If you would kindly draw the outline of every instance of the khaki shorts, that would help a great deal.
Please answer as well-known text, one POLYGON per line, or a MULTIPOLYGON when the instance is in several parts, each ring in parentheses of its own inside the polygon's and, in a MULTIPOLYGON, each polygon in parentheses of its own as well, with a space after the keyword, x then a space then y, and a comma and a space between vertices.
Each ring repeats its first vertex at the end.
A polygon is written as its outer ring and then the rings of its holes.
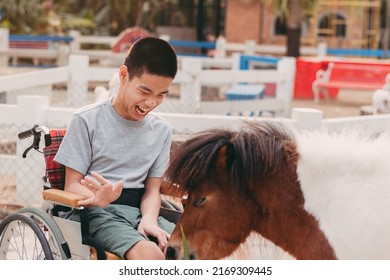
MULTIPOLYGON (((102 242, 105 250, 118 255, 124 260, 125 253, 134 245, 138 242, 146 239, 137 229, 141 219, 140 211, 138 208, 125 205, 113 204, 106 208, 94 207, 88 208, 88 217, 91 236, 102 242)), ((168 221, 162 217, 158 217, 158 226, 171 234, 175 226, 175 224, 168 221)))

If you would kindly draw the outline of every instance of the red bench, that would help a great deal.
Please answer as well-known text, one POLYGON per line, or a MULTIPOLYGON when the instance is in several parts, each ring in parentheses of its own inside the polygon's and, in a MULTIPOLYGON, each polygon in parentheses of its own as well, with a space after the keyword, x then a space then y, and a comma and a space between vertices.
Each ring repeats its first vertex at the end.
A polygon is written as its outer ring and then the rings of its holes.
POLYGON ((312 88, 314 96, 314 101, 319 102, 321 92, 326 97, 328 97, 327 89, 341 89, 364 90, 372 90, 381 89, 386 83, 390 83, 390 64, 378 63, 343 62, 330 62, 326 70, 318 70, 316 74, 316 78, 312 84, 312 88))
POLYGON ((37 51, 35 55, 35 50, 47 50, 49 49, 49 42, 47 41, 37 41, 25 40, 27 41, 16 40, 14 41, 10 40, 9 43, 10 55, 12 58, 12 65, 16 65, 18 64, 17 59, 18 61, 18 57, 23 57, 30 58, 31 56, 34 65, 39 65, 39 56, 45 56, 45 54, 40 55, 39 51, 37 51), (24 54, 23 55, 23 50, 29 50, 24 54))
POLYGON ((47 49, 49 48, 49 44, 48 42, 38 41, 9 41, 9 48, 26 49, 47 49))
POLYGON ((39 35, 26 35, 10 34, 8 42, 9 47, 8 50, 8 54, 12 59, 12 64, 16 66, 18 58, 31 59, 33 60, 34 65, 40 65, 39 60, 44 60, 46 65, 52 65, 53 60, 57 66, 60 63, 64 64, 67 55, 67 51, 63 48, 74 39, 71 37, 61 36, 39 35))

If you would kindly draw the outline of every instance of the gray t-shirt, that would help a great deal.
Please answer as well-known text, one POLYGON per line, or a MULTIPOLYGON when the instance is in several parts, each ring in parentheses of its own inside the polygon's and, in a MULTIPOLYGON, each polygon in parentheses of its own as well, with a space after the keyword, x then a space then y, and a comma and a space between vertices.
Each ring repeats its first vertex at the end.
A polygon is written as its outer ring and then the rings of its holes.
POLYGON ((123 180, 123 188, 143 188, 145 179, 149 177, 162 177, 168 164, 172 137, 172 129, 167 122, 157 115, 150 113, 141 121, 132 121, 125 119, 118 114, 112 106, 110 98, 99 103, 86 106, 77 111, 72 116, 66 134, 54 159, 57 162, 76 170, 85 175, 95 171, 115 184, 119 180, 123 180))

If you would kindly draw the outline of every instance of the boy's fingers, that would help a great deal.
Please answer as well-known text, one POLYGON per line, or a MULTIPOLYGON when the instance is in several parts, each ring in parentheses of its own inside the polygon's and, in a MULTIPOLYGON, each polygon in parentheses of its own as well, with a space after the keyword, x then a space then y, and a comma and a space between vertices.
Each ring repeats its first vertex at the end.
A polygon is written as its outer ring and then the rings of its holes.
POLYGON ((98 190, 100 187, 100 183, 95 182, 93 179, 86 177, 87 178, 80 180, 81 184, 88 188, 92 190, 98 190))
POLYGON ((119 189, 120 188, 123 186, 123 182, 122 181, 118 181, 116 185, 119 189))
POLYGON ((102 176, 99 174, 95 172, 91 172, 91 175, 95 178, 103 185, 107 183, 106 179, 102 176))

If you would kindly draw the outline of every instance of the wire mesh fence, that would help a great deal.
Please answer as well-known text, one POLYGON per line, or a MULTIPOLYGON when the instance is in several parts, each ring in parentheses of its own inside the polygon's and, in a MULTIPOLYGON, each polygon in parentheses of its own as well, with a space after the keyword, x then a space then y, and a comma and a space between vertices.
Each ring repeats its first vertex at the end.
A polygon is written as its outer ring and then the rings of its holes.
MULTIPOLYGON (((44 183, 43 178, 45 171, 45 164, 43 155, 33 150, 29 152, 26 158, 21 157, 23 153, 32 143, 32 138, 20 140, 17 135, 22 131, 31 128, 28 124, 16 124, 0 122, 0 215, 18 206, 35 206, 41 203, 41 193, 44 183), (27 186, 27 182, 31 182, 30 186, 26 189, 21 189, 17 186, 27 186), (25 169, 26 165, 33 166, 33 169, 25 169)), ((110 86, 108 82, 89 82, 87 93, 73 94, 71 100, 69 100, 68 89, 66 84, 56 84, 29 88, 4 92, 4 99, 2 103, 13 105, 17 103, 18 96, 26 95, 33 96, 48 96, 50 101, 50 106, 76 109, 86 105, 94 103, 98 98, 95 89, 98 87, 102 87, 107 90, 107 97, 109 97, 110 86)), ((172 87, 163 107, 155 111, 162 112, 187 112, 190 108, 185 108, 180 96, 181 86, 175 83, 172 87)), ((49 129, 58 128, 66 128, 66 123, 52 118, 42 125, 46 125, 49 129)), ((181 135, 191 133, 188 131, 174 131, 175 134, 181 135)), ((192 94, 188 92, 191 88, 187 86, 187 94, 192 94)), ((177 144, 177 142, 172 145, 173 149, 177 144)))
MULTIPOLYGON (((251 103, 264 96, 262 92, 249 97, 244 94, 242 101, 240 94, 230 97, 225 93, 244 78, 245 82, 240 84, 249 85, 262 79, 260 74, 254 72, 250 78, 250 70, 244 73, 232 72, 225 72, 219 75, 204 74, 202 69, 191 72, 191 67, 184 72, 184 78, 175 80, 163 104, 154 110, 158 113, 174 113, 197 114, 202 113, 202 103, 209 103, 210 109, 207 114, 226 114, 227 104, 244 101, 240 106, 239 110, 251 103), (222 110, 217 111, 217 105, 223 105, 222 110)), ((113 95, 118 84, 113 83, 116 69, 100 69, 85 68, 89 72, 88 77, 98 77, 92 80, 87 78, 78 83, 77 76, 70 76, 70 82, 64 78, 75 66, 69 70, 54 69, 36 78, 29 76, 24 79, 24 84, 29 79, 28 83, 40 86, 15 87, 11 90, 3 90, 0 94, 0 104, 14 105, 18 106, 19 97, 24 95, 33 96, 47 96, 49 101, 48 108, 69 108, 68 116, 76 109, 113 95), (43 79, 43 83, 32 83, 32 79, 43 79), (113 74, 111 81, 109 75, 113 74)), ((22 153, 31 143, 25 140, 19 140, 16 134, 32 126, 20 121, 14 124, 8 119, 0 124, 0 206, 14 203, 18 203, 29 206, 40 201, 45 168, 44 157, 38 153, 30 153, 27 159, 22 159, 22 153), (17 187, 21 186, 30 186, 24 190, 17 187), (26 161, 31 169, 26 168, 26 161)), ((66 120, 58 114, 52 114, 41 124, 50 128, 61 128, 66 127, 68 119, 66 120)), ((192 133, 191 128, 183 126, 180 131, 174 127, 177 142, 173 144, 173 148, 184 138, 192 133)), ((281 81, 288 76, 285 72, 272 71, 269 76, 274 81, 281 81)), ((11 85, 19 80, 14 78, 6 84, 11 85)))
POLYGON ((16 152, 16 142, 18 127, 14 125, 6 125, 2 124, 0 127, 0 156, 1 160, 0 177, 0 201, 15 201, 16 197, 16 177, 13 171, 17 167, 15 166, 16 152))

